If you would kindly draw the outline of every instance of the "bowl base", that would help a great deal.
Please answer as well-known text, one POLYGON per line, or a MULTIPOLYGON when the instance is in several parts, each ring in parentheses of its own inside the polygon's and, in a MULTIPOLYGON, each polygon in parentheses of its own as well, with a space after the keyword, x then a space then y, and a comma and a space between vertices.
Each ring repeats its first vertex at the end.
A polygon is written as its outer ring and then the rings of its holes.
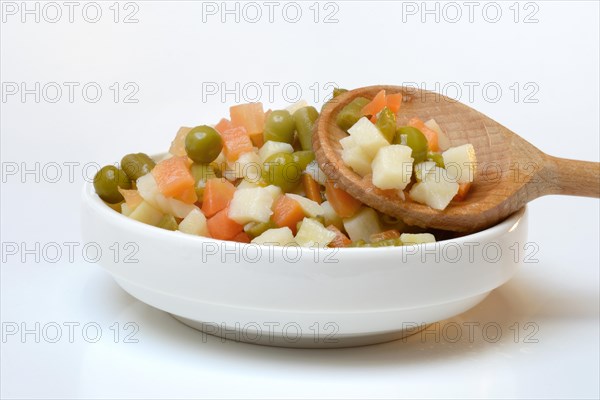
POLYGON ((383 343, 406 338, 421 331, 432 324, 422 325, 417 329, 410 329, 386 332, 382 332, 352 335, 342 335, 336 334, 334 338, 316 339, 311 335, 306 335, 290 339, 290 338, 277 333, 266 335, 244 331, 229 327, 206 323, 170 314, 174 318, 184 324, 201 332, 212 336, 221 338, 222 342, 233 341, 267 346, 291 348, 335 348, 356 347, 383 343))

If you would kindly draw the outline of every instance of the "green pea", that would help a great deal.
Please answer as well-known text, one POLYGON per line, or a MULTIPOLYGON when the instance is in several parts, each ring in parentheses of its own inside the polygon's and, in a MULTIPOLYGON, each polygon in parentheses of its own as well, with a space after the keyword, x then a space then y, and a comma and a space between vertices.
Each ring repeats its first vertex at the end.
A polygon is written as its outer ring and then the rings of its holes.
POLYGON ((334 88, 332 97, 334 98, 344 93, 348 92, 348 90, 347 89, 339 88, 334 88))
POLYGON ((217 175, 212 165, 204 164, 200 164, 194 163, 191 167, 191 173, 194 178, 195 182, 195 189, 198 199, 202 202, 205 186, 207 180, 213 178, 217 178, 217 175))
POLYGON ((155 164, 154 160, 144 153, 133 153, 127 155, 122 158, 121 163, 121 167, 126 174, 132 181, 136 181, 138 178, 147 174, 154 168, 155 164))
POLYGON ((297 163, 298 163, 300 170, 303 171, 307 168, 305 167, 314 160, 315 160, 315 155, 313 151, 308 151, 302 150, 304 151, 297 151, 293 153, 292 154, 293 160, 297 163))
POLYGON ((252 238, 258 237, 259 236, 263 233, 269 229, 278 228, 278 227, 273 221, 270 221, 266 222, 261 222, 253 224, 247 229, 245 229, 245 232, 252 238))
POLYGON ((113 204, 121 202, 124 198, 118 190, 119 187, 123 189, 131 189, 131 182, 123 170, 119 169, 114 166, 106 166, 98 171, 94 178, 93 183, 96 192, 103 201, 113 204))
POLYGON ((188 132, 185 141, 185 147, 188 157, 197 163, 209 163, 215 160, 219 155, 223 146, 223 142, 219 133, 214 128, 205 125, 195 127, 188 132))
POLYGON ((178 229, 178 225, 177 222, 173 216, 169 214, 165 214, 159 222, 157 226, 164 229, 174 231, 178 229))
POLYGON ((365 106, 371 101, 363 97, 357 97, 348 104, 341 109, 336 118, 336 122, 339 127, 345 131, 352 127, 361 117, 363 117, 361 110, 365 106))
POLYGON ((263 133, 264 141, 271 141, 282 142, 291 144, 294 139, 295 125, 295 121, 287 110, 275 110, 270 113, 266 119, 263 133))
POLYGON ((389 108, 385 107, 379 114, 377 118, 376 126, 384 136, 388 142, 392 142, 395 136, 396 130, 396 117, 389 108))
POLYGON ((395 144, 404 144, 408 146, 412 149, 412 157, 414 160, 414 164, 419 163, 426 160, 428 148, 428 143, 426 138, 422 132, 416 128, 409 126, 405 126, 397 129, 394 141, 395 144))
POLYGON ((298 137, 302 150, 312 150, 312 133, 315 122, 319 116, 318 110, 311 106, 307 106, 309 107, 304 107, 296 111, 293 116, 295 123, 296 129, 298 133, 298 137))
POLYGON ((445 168, 445 166, 442 154, 438 153, 430 152, 427 154, 427 158, 432 161, 436 163, 438 167, 443 168, 445 168))
POLYGON ((297 162, 295 162, 291 154, 285 153, 276 153, 265 160, 263 171, 263 178, 268 184, 272 184, 278 186, 285 192, 290 191, 295 188, 300 181, 302 171, 297 162))

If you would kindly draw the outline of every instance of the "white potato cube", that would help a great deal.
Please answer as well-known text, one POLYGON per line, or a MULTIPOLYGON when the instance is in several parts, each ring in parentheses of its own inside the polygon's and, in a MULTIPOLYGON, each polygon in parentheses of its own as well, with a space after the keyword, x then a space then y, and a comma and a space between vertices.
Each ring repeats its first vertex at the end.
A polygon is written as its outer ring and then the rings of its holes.
POLYGON ((206 218, 203 213, 199 210, 193 210, 180 222, 179 226, 179 230, 182 232, 199 236, 210 236, 208 231, 206 218))
POLYGON ((272 141, 266 141, 260 149, 258 153, 261 160, 264 163, 265 160, 271 156, 278 153, 287 153, 291 154, 294 150, 292 146, 288 143, 272 141))
POLYGON ((325 226, 333 225, 337 227, 338 229, 343 230, 343 223, 342 219, 335 211, 329 202, 326 201, 321 204, 321 206, 323 209, 323 215, 325 222, 325 226))
POLYGON ((273 200, 277 199, 282 193, 282 189, 277 186, 273 185, 269 185, 263 188, 271 195, 271 196, 273 200))
POLYGON ((414 160, 411 156, 412 150, 410 147, 403 145, 390 145, 380 149, 377 154, 372 163, 372 181, 374 185, 381 189, 404 189, 410 182, 412 174, 412 165, 414 160))
POLYGON ((477 163, 474 147, 470 144, 466 144, 459 146, 450 148, 442 153, 445 167, 448 173, 448 176, 459 183, 464 183, 473 182, 476 170, 476 161, 477 163))
POLYGON ((227 168, 224 172, 225 178, 231 181, 242 178, 251 182, 257 182, 261 180, 262 176, 262 162, 256 150, 251 152, 243 153, 235 162, 227 164, 227 168))
POLYGON ((368 157, 373 158, 377 153, 380 148, 381 148, 390 144, 375 125, 369 121, 367 117, 362 117, 347 131, 353 138, 355 142, 365 153, 368 157))
POLYGON ((414 165, 414 170, 417 181, 421 181, 425 179, 422 179, 427 176, 430 172, 434 170, 434 168, 438 166, 435 162, 431 161, 426 161, 414 165))
POLYGON ((146 201, 142 201, 136 208, 136 209, 129 214, 129 217, 133 219, 150 225, 157 226, 161 220, 163 216, 161 212, 146 201))
POLYGON ((424 123, 428 128, 436 132, 438 136, 438 144, 439 148, 443 151, 447 150, 451 145, 450 141, 448 137, 434 119, 429 120, 424 123))
POLYGON ((400 237, 401 242, 405 245, 411 245, 427 243, 435 243, 436 241, 435 236, 430 233, 411 234, 407 233, 403 233, 400 237))
POLYGON ((417 183, 412 187, 409 193, 411 198, 415 201, 427 205, 432 208, 439 210, 445 209, 452 199, 458 192, 459 184, 443 177, 447 174, 444 169, 435 166, 425 177, 425 180, 417 183))
POLYGON ((289 193, 285 195, 298 202, 303 211, 306 216, 311 217, 315 217, 324 215, 324 210, 322 206, 316 202, 307 198, 295 194, 289 193))
POLYGON ((364 176, 371 173, 371 166, 372 158, 368 157, 361 147, 357 145, 353 137, 351 135, 340 140, 340 144, 342 145, 342 151, 341 156, 344 163, 355 171, 358 175, 364 176))
POLYGON ((264 232, 260 235, 253 239, 252 239, 251 243, 263 245, 276 245, 280 246, 293 245, 297 245, 292 232, 289 227, 283 227, 281 228, 273 229, 269 229, 264 232))
POLYGON ((272 193, 268 189, 260 187, 236 190, 234 196, 230 203, 228 214, 229 218, 240 224, 245 224, 249 222, 267 222, 272 214, 271 208, 274 200, 272 193))
POLYGON ((251 188, 255 188, 260 186, 257 182, 249 181, 245 179, 243 179, 236 187, 238 190, 243 189, 251 188))
POLYGON ((294 114, 296 111, 300 109, 308 106, 308 104, 306 100, 301 99, 301 100, 298 101, 292 104, 285 109, 291 114, 294 114))
POLYGON ((317 220, 310 218, 304 218, 300 227, 296 235, 295 240, 300 246, 307 247, 319 247, 321 248, 326 246, 336 237, 335 233, 327 229, 317 220))
POLYGON ((327 180, 327 176, 325 174, 320 168, 316 160, 312 160, 306 167, 304 172, 311 176, 315 181, 324 186, 327 180))
POLYGON ((376 211, 368 207, 364 207, 355 214, 355 215, 349 218, 343 219, 343 225, 349 237, 353 241, 364 240, 369 242, 371 234, 379 233, 381 230, 379 219, 376 211))

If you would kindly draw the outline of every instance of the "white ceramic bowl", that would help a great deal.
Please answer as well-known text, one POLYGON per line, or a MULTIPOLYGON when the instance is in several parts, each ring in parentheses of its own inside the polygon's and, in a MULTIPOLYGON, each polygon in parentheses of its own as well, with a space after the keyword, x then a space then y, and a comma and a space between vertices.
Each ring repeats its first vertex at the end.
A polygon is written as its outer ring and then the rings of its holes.
POLYGON ((397 339, 416 332, 428 324, 462 313, 480 302, 494 289, 508 281, 519 267, 509 246, 527 241, 527 212, 524 208, 499 224, 481 232, 452 240, 418 246, 375 248, 324 249, 318 250, 250 245, 222 241, 159 229, 130 219, 114 211, 103 203, 89 182, 83 189, 82 232, 85 242, 103 250, 99 262, 124 290, 141 301, 169 313, 184 323, 207 333, 245 342, 288 347, 341 347, 371 344, 397 339))

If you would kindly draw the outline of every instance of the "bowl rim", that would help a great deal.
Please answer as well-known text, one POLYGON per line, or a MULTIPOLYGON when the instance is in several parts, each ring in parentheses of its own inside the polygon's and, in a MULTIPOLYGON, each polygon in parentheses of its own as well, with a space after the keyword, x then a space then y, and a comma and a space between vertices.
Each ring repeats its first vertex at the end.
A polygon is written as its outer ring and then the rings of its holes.
MULTIPOLYGON (((142 234, 163 237, 167 240, 178 238, 192 244, 196 243, 211 242, 221 245, 226 245, 245 246, 257 246, 261 248, 280 247, 288 246, 270 246, 251 243, 241 243, 188 234, 177 231, 171 231, 152 226, 132 219, 118 212, 105 204, 95 192, 92 182, 84 182, 82 193, 82 201, 85 207, 90 207, 95 212, 107 218, 114 218, 115 223, 121 224, 125 229, 134 231, 138 234, 142 234)), ((527 205, 497 224, 481 231, 454 238, 418 245, 421 249, 427 249, 449 243, 463 244, 467 242, 478 241, 484 243, 495 237, 514 230, 523 218, 527 211, 527 205)), ((383 252, 401 252, 414 246, 407 245, 405 246, 391 246, 378 248, 366 247, 331 248, 320 248, 319 251, 344 252, 357 252, 366 253, 373 252, 379 254, 383 252)), ((313 248, 305 248, 309 251, 313 248)))

